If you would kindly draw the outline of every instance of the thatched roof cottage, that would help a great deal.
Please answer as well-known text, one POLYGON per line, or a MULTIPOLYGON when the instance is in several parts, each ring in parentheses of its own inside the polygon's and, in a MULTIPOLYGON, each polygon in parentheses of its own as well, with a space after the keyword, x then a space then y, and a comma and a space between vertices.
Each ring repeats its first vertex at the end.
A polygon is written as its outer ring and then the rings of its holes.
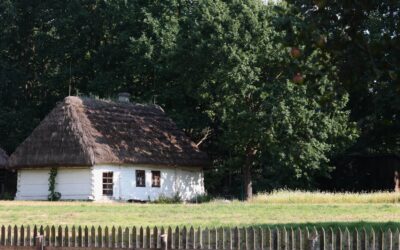
POLYGON ((120 101, 116 102, 77 97, 67 97, 63 102, 59 103, 10 157, 9 162, 10 167, 18 170, 17 192, 16 199, 21 200, 40 200, 47 199, 50 168, 57 168, 56 185, 56 191, 61 193, 61 199, 98 200, 108 199, 123 200, 154 200, 161 195, 172 196, 179 193, 183 199, 190 199, 199 194, 204 193, 203 168, 208 164, 207 157, 197 147, 158 106, 130 103, 126 97, 121 96, 120 101))

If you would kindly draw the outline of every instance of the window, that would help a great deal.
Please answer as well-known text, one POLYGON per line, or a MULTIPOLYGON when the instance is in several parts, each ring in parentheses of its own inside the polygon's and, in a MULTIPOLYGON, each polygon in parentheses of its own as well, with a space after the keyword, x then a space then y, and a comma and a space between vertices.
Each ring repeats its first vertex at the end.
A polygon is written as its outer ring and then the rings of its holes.
POLYGON ((161 175, 160 171, 152 171, 152 187, 160 187, 161 181, 161 175))
POLYGON ((139 187, 144 187, 146 186, 145 182, 146 184, 145 174, 145 170, 136 170, 136 186, 139 187))
POLYGON ((110 196, 114 195, 113 194, 113 172, 103 172, 103 195, 110 196))

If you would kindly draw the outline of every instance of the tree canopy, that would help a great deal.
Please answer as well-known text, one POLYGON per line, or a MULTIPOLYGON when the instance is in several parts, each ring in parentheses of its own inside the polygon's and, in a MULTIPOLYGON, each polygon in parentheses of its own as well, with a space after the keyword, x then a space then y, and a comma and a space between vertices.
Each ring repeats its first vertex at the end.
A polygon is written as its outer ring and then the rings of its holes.
POLYGON ((377 1, 364 0, 358 1, 335 1, 315 0, 314 2, 297 0, 289 0, 300 12, 305 13, 304 19, 316 33, 324 36, 327 40, 326 50, 332 54, 332 63, 336 65, 339 78, 346 90, 350 96, 348 105, 351 112, 351 119, 357 122, 361 133, 359 139, 350 150, 354 153, 366 154, 387 153, 399 153, 400 139, 399 129, 400 99, 400 36, 399 32, 400 24, 400 2, 391 0, 377 1))

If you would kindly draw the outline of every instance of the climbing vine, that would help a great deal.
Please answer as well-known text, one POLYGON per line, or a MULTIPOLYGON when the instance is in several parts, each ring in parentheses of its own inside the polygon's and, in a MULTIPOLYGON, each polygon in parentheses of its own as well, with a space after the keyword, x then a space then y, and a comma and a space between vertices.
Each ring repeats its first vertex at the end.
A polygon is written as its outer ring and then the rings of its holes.
POLYGON ((51 168, 49 176, 49 191, 48 200, 51 201, 56 201, 60 200, 61 196, 61 193, 55 191, 55 183, 56 177, 58 173, 58 169, 56 168, 51 168))

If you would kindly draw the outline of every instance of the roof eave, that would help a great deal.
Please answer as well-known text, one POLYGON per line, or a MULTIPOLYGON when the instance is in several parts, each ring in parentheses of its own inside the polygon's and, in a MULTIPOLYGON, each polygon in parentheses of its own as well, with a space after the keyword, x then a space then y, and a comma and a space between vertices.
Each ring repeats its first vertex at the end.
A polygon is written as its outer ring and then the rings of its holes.
POLYGON ((45 164, 35 165, 23 164, 20 164, 16 165, 10 165, 6 166, 6 168, 11 170, 22 169, 32 168, 35 169, 43 168, 62 167, 91 167, 94 165, 86 164, 45 164))

